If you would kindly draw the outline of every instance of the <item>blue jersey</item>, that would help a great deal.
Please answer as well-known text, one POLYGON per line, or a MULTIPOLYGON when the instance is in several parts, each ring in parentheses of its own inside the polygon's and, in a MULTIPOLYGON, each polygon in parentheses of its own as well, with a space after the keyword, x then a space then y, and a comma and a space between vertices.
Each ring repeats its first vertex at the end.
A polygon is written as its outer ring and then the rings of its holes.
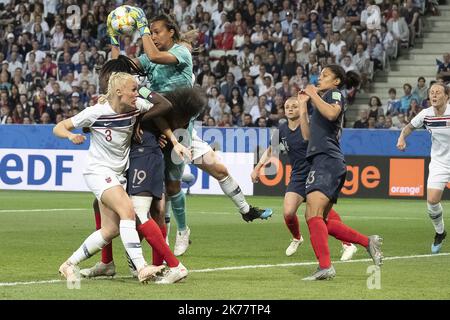
POLYGON ((332 90, 328 90, 322 97, 323 100, 329 104, 339 104, 341 107, 341 112, 335 121, 330 121, 323 116, 317 108, 314 109, 310 122, 310 130, 311 134, 307 151, 307 159, 322 153, 329 155, 330 157, 344 160, 344 157, 340 147, 340 140, 343 124, 345 103, 345 99, 339 89, 334 89, 332 90))
POLYGON ((290 129, 287 122, 279 125, 279 141, 281 148, 286 150, 288 154, 289 161, 292 166, 292 171, 299 171, 303 172, 308 165, 306 158, 307 149, 308 145, 308 141, 303 139, 301 132, 300 125, 294 130, 290 129))

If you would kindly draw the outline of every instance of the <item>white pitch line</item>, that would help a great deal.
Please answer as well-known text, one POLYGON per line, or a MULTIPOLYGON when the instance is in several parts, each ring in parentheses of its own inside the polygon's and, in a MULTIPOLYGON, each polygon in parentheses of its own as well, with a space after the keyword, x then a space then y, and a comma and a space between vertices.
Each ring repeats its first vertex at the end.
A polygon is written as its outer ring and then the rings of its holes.
MULTIPOLYGON (((293 267, 302 266, 317 265, 316 261, 312 262, 289 263, 279 264, 253 265, 228 267, 212 268, 193 270, 189 270, 190 273, 202 273, 222 271, 242 270, 247 269, 265 268, 284 267, 293 267)), ((58 280, 53 280, 34 281, 22 282, 0 282, 0 287, 9 287, 21 285, 47 284, 67 282, 65 279, 58 280)), ((433 257, 450 256, 450 253, 443 253, 439 254, 413 255, 403 256, 385 257, 382 261, 396 260, 429 258, 433 257)), ((338 261, 332 262, 335 264, 353 263, 366 262, 371 262, 371 259, 359 259, 341 262, 343 261, 338 261)), ((123 279, 127 279, 132 277, 130 276, 119 276, 114 278, 123 279)))
POLYGON ((55 208, 53 209, 6 209, 0 210, 0 213, 7 213, 34 212, 49 212, 68 211, 82 211, 93 210, 89 208, 55 208))

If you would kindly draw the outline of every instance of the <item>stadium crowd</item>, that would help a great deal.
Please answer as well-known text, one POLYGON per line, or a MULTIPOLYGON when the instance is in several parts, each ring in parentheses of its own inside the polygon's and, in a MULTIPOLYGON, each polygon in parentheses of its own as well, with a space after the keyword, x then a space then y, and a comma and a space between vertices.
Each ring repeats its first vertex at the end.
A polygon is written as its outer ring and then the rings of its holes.
MULTIPOLYGON (((106 31, 107 14, 120 4, 136 5, 144 9, 149 19, 160 12, 171 13, 183 32, 198 29, 198 35, 193 46, 195 82, 206 90, 209 98, 208 108, 199 118, 206 126, 245 126, 270 127, 286 121, 283 106, 285 101, 309 84, 316 84, 322 67, 332 62, 342 65, 346 71, 355 70, 362 76, 362 88, 351 88, 345 91, 350 104, 359 90, 368 88, 376 71, 386 69, 390 59, 396 59, 401 48, 414 47, 416 35, 421 35, 423 15, 437 13, 436 3, 429 0, 389 0, 377 1, 381 17, 381 29, 373 29, 368 10, 375 0, 296 0, 256 1, 232 0, 111 1, 37 0, 33 1, 13 0, 0 0, 0 124, 46 124, 57 123, 76 114, 81 110, 96 103, 99 95, 97 70, 110 56, 109 40, 106 31)), ((377 97, 370 97, 368 109, 361 111, 360 119, 355 123, 354 128, 401 128, 428 103, 426 98, 427 88, 424 77, 420 77, 414 89, 411 84, 403 84, 404 95, 397 99, 398 88, 389 89, 390 100, 383 102, 377 97)), ((133 58, 143 54, 142 42, 137 33, 121 38, 121 53, 133 58)), ((450 54, 445 54, 438 71, 443 81, 449 81, 450 54)))

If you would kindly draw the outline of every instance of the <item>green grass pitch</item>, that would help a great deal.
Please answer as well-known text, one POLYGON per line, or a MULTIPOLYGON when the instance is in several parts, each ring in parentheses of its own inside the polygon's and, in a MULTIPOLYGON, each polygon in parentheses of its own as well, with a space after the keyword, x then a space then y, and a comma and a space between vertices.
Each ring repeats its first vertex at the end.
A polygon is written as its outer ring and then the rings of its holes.
MULTIPOLYGON (((308 231, 303 218, 304 206, 300 208, 301 229, 305 242, 294 256, 286 257, 284 252, 290 241, 290 236, 284 224, 282 213, 282 197, 249 197, 249 202, 258 206, 274 208, 274 216, 267 221, 243 222, 233 205, 225 196, 187 196, 188 224, 191 229, 192 246, 180 260, 191 272, 184 282, 167 286, 159 286, 154 284, 142 285, 130 277, 124 256, 124 250, 119 239, 114 240, 114 255, 118 274, 112 279, 83 280, 79 289, 68 289, 66 282, 61 280, 57 273, 59 265, 71 254, 94 229, 94 220, 91 205, 93 197, 87 193, 0 191, 0 299, 218 299, 450 299, 450 255, 449 244, 444 244, 441 255, 428 256, 434 231, 426 212, 426 201, 394 200, 342 199, 335 208, 347 224, 366 234, 380 234, 384 239, 383 252, 387 259, 381 269, 379 288, 369 289, 367 284, 373 275, 367 273, 370 264, 366 251, 360 247, 351 263, 339 263, 340 243, 331 237, 329 243, 337 275, 333 281, 303 282, 302 278, 311 274, 316 268, 315 258, 310 244, 308 231), (45 209, 64 209, 50 211, 45 209)), ((100 259, 99 254, 80 266, 90 266, 100 259)), ((147 244, 143 244, 144 254, 149 262, 151 252, 147 244)), ((446 218, 450 213, 450 201, 443 203, 446 218)), ((174 241, 174 222, 172 218, 171 245, 174 241)))

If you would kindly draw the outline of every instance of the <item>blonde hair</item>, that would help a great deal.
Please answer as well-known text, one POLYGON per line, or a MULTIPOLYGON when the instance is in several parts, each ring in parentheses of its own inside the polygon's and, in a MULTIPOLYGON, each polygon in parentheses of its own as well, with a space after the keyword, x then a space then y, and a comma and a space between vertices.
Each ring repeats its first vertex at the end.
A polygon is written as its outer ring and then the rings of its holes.
POLYGON ((127 80, 131 80, 136 81, 133 75, 123 72, 113 72, 110 76, 108 82, 108 86, 106 94, 100 96, 98 100, 99 103, 102 104, 106 103, 109 100, 115 95, 115 90, 123 85, 127 80))

